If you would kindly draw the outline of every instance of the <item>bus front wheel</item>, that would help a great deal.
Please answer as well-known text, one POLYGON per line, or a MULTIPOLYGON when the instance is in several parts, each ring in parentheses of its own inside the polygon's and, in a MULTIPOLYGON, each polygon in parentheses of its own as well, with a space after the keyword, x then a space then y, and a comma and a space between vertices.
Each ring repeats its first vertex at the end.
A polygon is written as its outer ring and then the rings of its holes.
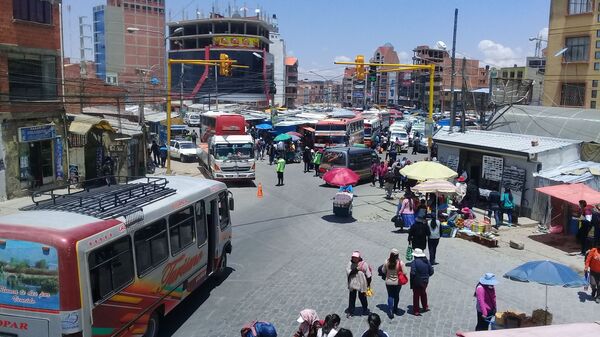
POLYGON ((148 323, 146 331, 143 337, 158 337, 159 328, 160 324, 160 314, 155 311, 156 312, 153 312, 148 321, 148 323))

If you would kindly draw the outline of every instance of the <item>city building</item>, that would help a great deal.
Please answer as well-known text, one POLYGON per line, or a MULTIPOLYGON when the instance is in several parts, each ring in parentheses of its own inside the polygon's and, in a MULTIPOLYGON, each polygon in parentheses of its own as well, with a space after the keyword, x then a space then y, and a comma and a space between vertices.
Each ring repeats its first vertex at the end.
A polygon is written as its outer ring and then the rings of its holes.
POLYGON ((513 104, 532 105, 541 105, 542 99, 542 93, 544 78, 543 68, 534 68, 527 66, 516 66, 497 69, 492 70, 492 91, 494 104, 499 105, 513 104))
POLYGON ((343 107, 349 107, 353 106, 353 90, 354 76, 356 71, 356 67, 345 67, 342 80, 341 93, 342 98, 341 101, 343 107))
POLYGON ((543 91, 543 106, 582 107, 596 109, 598 105, 598 95, 600 75, 600 43, 597 39, 600 35, 600 14, 598 10, 597 1, 585 0, 551 0, 549 28, 544 86, 543 91))
MULTIPOLYGON (((421 46, 417 46, 413 51, 413 64, 420 65, 424 65, 435 64, 434 85, 434 109, 439 109, 441 106, 441 95, 443 64, 445 59, 450 58, 447 50, 441 46, 436 46, 436 48, 431 48, 425 44, 421 46)), ((412 72, 413 76, 413 84, 414 86, 412 99, 416 106, 425 109, 428 107, 429 97, 429 71, 425 70, 416 70, 412 72)))
POLYGON ((298 86, 298 58, 289 56, 285 58, 285 71, 286 77, 285 84, 285 106, 289 108, 293 108, 296 106, 296 102, 298 86))
POLYGON ((168 23, 169 35, 177 35, 169 39, 169 59, 190 59, 194 60, 219 59, 221 54, 227 54, 230 59, 236 61, 235 65, 243 65, 249 68, 231 68, 232 75, 228 77, 219 75, 217 66, 199 65, 186 65, 181 76, 181 65, 176 64, 172 65, 173 74, 179 74, 171 79, 173 87, 179 88, 180 82, 183 81, 181 89, 185 99, 192 99, 196 102, 216 101, 217 96, 219 102, 233 102, 248 103, 263 107, 270 104, 276 89, 276 84, 274 80, 274 56, 270 53, 271 47, 270 33, 274 30, 271 20, 259 14, 252 16, 244 16, 234 10, 231 16, 226 17, 218 13, 211 13, 208 18, 199 18, 168 23), (174 34, 180 28, 184 28, 180 34, 174 34))
POLYGON ((286 104, 286 97, 285 93, 286 89, 286 52, 285 41, 281 36, 278 29, 276 16, 273 14, 272 23, 272 30, 269 36, 271 43, 269 50, 273 57, 273 78, 275 86, 274 104, 278 106, 282 106, 286 104))
POLYGON ((25 1, 9 0, 0 0, 0 65, 0 116, 2 123, 0 130, 0 200, 28 195, 34 190, 63 183, 66 175, 67 160, 64 150, 67 146, 65 126, 65 111, 61 100, 62 94, 61 79, 61 25, 60 2, 36 0, 25 1))
MULTIPOLYGON (((397 103, 397 72, 376 72, 375 83, 369 78, 367 82, 368 86, 367 90, 372 102, 379 105, 385 106, 397 103)), ((382 46, 378 47, 370 61, 372 63, 378 63, 399 64, 399 59, 394 47, 390 43, 387 43, 382 46)), ((378 67, 377 71, 393 69, 397 67, 378 67)))
POLYGON ((117 84, 137 88, 141 87, 141 82, 146 80, 163 87, 165 72, 165 0, 107 0, 105 5, 95 6, 93 10, 93 25, 94 59, 96 66, 96 76, 111 84, 117 84))

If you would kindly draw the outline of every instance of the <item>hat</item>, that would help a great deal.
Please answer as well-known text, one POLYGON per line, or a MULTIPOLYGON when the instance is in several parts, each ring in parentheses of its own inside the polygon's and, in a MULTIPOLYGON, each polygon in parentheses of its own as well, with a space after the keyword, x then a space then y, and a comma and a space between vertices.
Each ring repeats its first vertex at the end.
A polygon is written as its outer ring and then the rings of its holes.
POLYGON ((463 176, 461 176, 457 178, 457 181, 459 182, 463 182, 467 179, 463 176))
POLYGON ((491 285, 491 286, 499 284, 494 273, 487 273, 485 275, 480 278, 479 283, 483 285, 491 285))
POLYGON ((471 209, 467 207, 463 207, 461 210, 461 213, 471 213, 471 209))
POLYGON ((399 255, 399 251, 395 248, 393 248, 390 253, 397 256, 399 255))
POLYGON ((304 321, 305 320, 301 317, 303 316, 299 316, 297 320, 298 323, 303 323, 304 321))
POLYGON ((426 256, 422 249, 418 248, 415 248, 413 251, 413 257, 424 257, 426 256))
POLYGON ((360 252, 358 251, 354 251, 352 254, 353 259, 354 257, 358 258, 362 257, 360 255, 360 252))

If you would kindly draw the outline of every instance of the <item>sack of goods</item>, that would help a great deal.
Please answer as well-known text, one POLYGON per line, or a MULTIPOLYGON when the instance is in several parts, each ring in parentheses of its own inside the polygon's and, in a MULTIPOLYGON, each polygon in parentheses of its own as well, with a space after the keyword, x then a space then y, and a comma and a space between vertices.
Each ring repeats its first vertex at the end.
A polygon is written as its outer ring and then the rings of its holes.
POLYGON ((334 202, 333 202, 335 206, 347 206, 351 203, 352 203, 353 198, 353 194, 345 192, 337 192, 334 198, 334 202))

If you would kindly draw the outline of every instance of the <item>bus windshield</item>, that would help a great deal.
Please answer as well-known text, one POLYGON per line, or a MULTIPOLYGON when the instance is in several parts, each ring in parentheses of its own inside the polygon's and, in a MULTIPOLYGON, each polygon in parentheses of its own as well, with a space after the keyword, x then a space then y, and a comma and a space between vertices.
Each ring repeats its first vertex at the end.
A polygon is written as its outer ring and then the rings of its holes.
POLYGON ((253 158, 254 154, 253 148, 251 143, 246 143, 244 144, 216 144, 215 159, 218 160, 248 159, 253 158))
POLYGON ((17 240, 12 240, 0 238, 0 304, 16 307, 56 310, 60 310, 59 293, 58 264, 58 256, 55 248, 40 243, 17 240))
POLYGON ((370 127, 365 126, 364 131, 364 136, 371 136, 371 127, 369 126, 370 127))
POLYGON ((345 131, 346 129, 346 125, 344 124, 336 124, 330 123, 332 124, 317 124, 316 126, 316 130, 319 131, 345 131))
POLYGON ((314 143, 319 144, 346 144, 346 141, 347 137, 345 136, 316 136, 314 142, 314 143))

